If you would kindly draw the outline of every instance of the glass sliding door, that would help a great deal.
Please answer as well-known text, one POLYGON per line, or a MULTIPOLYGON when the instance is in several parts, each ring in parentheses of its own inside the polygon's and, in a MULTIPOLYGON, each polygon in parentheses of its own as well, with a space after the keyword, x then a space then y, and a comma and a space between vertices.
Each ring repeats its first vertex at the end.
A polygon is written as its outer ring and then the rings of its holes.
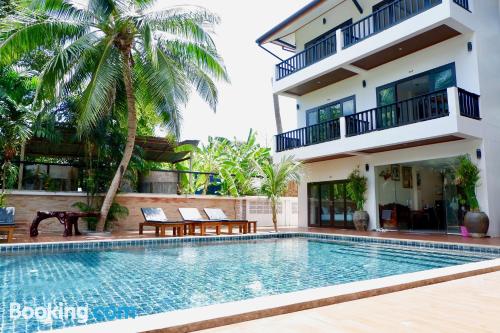
POLYGON ((455 180, 454 174, 452 170, 447 170, 443 176, 443 207, 446 230, 447 234, 456 234, 460 233, 460 228, 461 222, 463 218, 460 213, 460 206, 458 196, 458 189, 456 185, 455 180))
POLYGON ((377 127, 382 129, 396 126, 399 124, 409 124, 426 118, 430 115, 439 115, 444 114, 447 110, 442 108, 447 107, 447 98, 445 93, 443 97, 439 96, 433 96, 426 99, 418 98, 424 96, 437 92, 456 85, 455 65, 452 63, 416 75, 393 82, 377 88, 377 107, 379 108, 377 114, 377 127))
POLYGON ((334 213, 333 226, 343 228, 345 225, 345 183, 337 183, 333 184, 334 202, 334 213))
POLYGON ((331 191, 332 187, 329 183, 325 183, 320 185, 321 210, 320 221, 320 226, 325 227, 327 227, 331 225, 331 217, 332 199, 332 195, 331 191))
POLYGON ((350 228, 354 228, 352 220, 352 216, 355 209, 353 201, 347 197, 346 186, 346 181, 336 181, 334 182, 312 183, 308 185, 308 191, 309 195, 308 200, 309 218, 308 225, 312 227, 327 227, 350 228))
POLYGON ((309 184, 308 189, 308 215, 309 226, 320 226, 319 220, 320 204, 320 199, 319 184, 309 184))

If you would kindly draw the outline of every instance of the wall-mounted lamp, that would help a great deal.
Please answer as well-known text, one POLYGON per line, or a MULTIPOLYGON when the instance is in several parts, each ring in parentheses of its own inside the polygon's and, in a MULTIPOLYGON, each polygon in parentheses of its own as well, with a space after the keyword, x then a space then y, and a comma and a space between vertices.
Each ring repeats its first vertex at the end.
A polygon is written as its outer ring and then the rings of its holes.
POLYGON ((469 52, 472 52, 473 48, 473 46, 472 42, 468 42, 467 44, 467 48, 469 52))
POLYGON ((369 170, 369 164, 365 164, 365 169, 367 173, 369 170))
POLYGON ((477 159, 481 159, 482 155, 481 149, 476 149, 476 155, 477 159))
POLYGON ((363 80, 362 83, 363 88, 366 88, 367 82, 366 84, 366 80, 363 80))
POLYGON ((327 22, 326 18, 323 18, 322 22, 324 23, 322 24, 326 24, 327 22))

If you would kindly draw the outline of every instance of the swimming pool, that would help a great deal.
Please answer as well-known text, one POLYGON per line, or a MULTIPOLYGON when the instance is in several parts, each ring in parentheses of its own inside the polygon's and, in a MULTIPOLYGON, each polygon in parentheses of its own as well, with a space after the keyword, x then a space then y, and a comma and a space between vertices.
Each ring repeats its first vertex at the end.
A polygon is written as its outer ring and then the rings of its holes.
POLYGON ((82 324, 77 319, 44 321, 18 319, 13 321, 10 317, 10 304, 15 303, 31 307, 63 304, 70 307, 86 306, 90 309, 87 324, 114 319, 91 310, 100 307, 130 307, 140 316, 202 306, 334 285, 491 259, 500 257, 499 250, 489 251, 479 248, 463 248, 450 246, 446 249, 417 242, 367 242, 352 238, 331 239, 297 234, 281 238, 273 237, 236 237, 237 241, 223 240, 222 236, 207 242, 171 242, 160 244, 153 242, 140 246, 124 241, 121 248, 87 249, 52 249, 40 249, 36 252, 28 251, 3 252, 0 256, 0 297, 2 304, 0 311, 0 332, 32 332, 82 324))

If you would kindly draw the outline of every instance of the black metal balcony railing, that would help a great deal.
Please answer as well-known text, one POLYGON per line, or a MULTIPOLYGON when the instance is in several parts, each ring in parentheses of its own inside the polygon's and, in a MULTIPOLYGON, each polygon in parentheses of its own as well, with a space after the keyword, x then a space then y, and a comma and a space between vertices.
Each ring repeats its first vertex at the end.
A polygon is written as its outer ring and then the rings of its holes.
POLYGON ((463 116, 478 120, 480 119, 479 104, 479 95, 466 91, 458 87, 459 100, 460 114, 463 116))
POLYGON ((342 29, 344 45, 344 49, 353 45, 379 32, 387 29, 403 21, 427 10, 443 2, 440 0, 397 0, 384 6, 370 15, 353 24, 342 29))
POLYGON ((453 0, 454 2, 465 9, 469 11, 469 5, 468 0, 453 0))
MULTIPOLYGON (((442 89, 431 93, 361 112, 345 116, 346 138, 372 132, 416 123, 448 116, 449 112, 448 93, 447 89, 442 89)), ((276 136, 277 141, 276 150, 279 152, 333 140, 340 139, 340 118, 330 121, 280 134, 276 136)), ((479 95, 458 88, 460 114, 465 117, 480 120, 479 95)))
POLYGON ((280 152, 301 147, 320 143, 335 140, 340 138, 340 120, 338 119, 333 120, 302 128, 283 133, 276 136, 276 151, 280 152))
POLYGON ((333 34, 307 48, 303 51, 280 63, 275 67, 277 68, 276 79, 279 80, 310 65, 319 61, 331 55, 336 53, 337 49, 336 44, 336 35, 333 34))
POLYGON ((354 136, 374 131, 406 125, 449 115, 447 90, 445 89, 388 105, 379 107, 369 110, 351 115, 346 117, 346 136, 354 136))

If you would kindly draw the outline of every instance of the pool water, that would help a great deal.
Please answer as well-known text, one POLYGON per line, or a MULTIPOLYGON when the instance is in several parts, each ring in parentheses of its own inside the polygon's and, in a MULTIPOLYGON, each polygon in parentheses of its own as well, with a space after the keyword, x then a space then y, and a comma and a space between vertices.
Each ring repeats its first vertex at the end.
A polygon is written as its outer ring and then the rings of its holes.
MULTIPOLYGON (((296 237, 290 238, 238 241, 234 242, 187 243, 114 250, 87 250, 59 252, 15 254, 0 256, 0 332, 30 332, 79 325, 76 320, 65 321, 59 320, 40 322, 34 319, 11 320, 9 309, 12 301, 32 307, 63 303, 68 306, 87 306, 91 308, 106 306, 122 306, 133 307, 139 316, 302 290, 462 264, 496 258, 494 254, 425 249, 382 244, 330 241, 296 237)), ((107 320, 94 315, 91 310, 87 323, 94 323, 107 320)))

